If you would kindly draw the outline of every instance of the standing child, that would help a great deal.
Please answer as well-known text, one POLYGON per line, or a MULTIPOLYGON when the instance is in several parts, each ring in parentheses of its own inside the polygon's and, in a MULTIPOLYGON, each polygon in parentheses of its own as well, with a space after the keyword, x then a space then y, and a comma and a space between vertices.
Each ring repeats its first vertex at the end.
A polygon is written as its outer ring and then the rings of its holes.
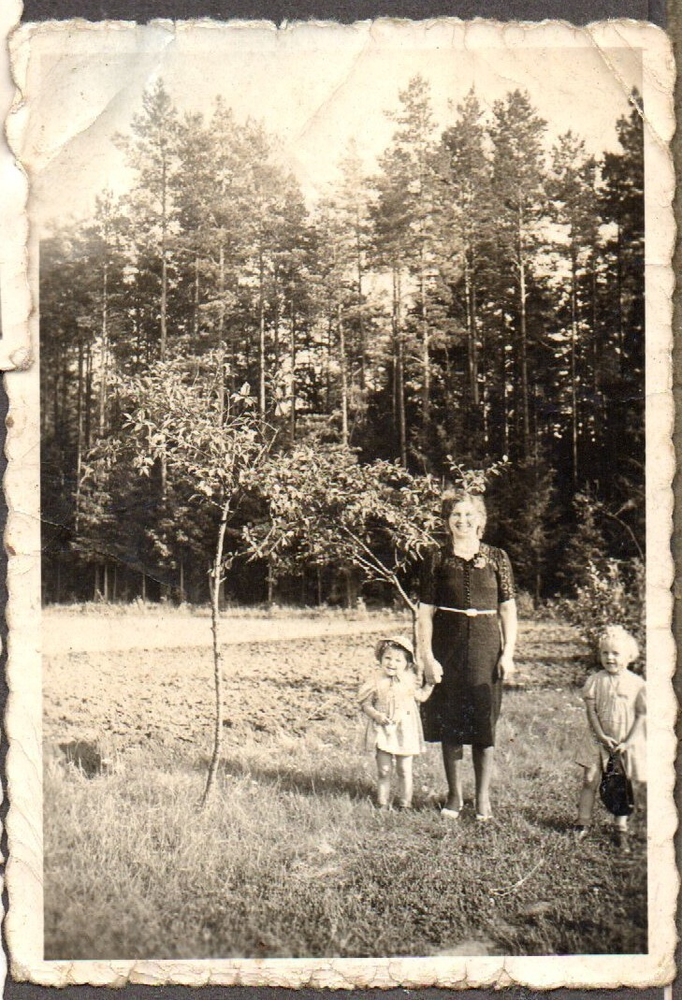
POLYGON ((368 717, 364 745, 366 750, 375 751, 377 766, 377 802, 380 809, 389 808, 392 763, 395 759, 398 782, 397 808, 411 809, 413 789, 412 758, 421 752, 423 745, 422 725, 417 703, 426 701, 434 686, 424 684, 417 674, 412 643, 404 636, 379 640, 375 648, 375 655, 380 667, 372 678, 361 685, 358 698, 363 713, 368 717))
MULTIPOLYGON (((646 781, 643 730, 646 711, 645 684, 643 679, 626 668, 639 657, 639 649, 635 638, 622 627, 617 625, 607 627, 599 638, 599 657, 603 669, 588 677, 582 692, 589 725, 593 739, 582 746, 575 760, 585 769, 579 803, 578 836, 582 840, 587 834, 603 769, 611 752, 621 754, 626 773, 633 782, 646 781)), ((615 842, 624 853, 629 852, 626 816, 616 816, 615 821, 615 842)))

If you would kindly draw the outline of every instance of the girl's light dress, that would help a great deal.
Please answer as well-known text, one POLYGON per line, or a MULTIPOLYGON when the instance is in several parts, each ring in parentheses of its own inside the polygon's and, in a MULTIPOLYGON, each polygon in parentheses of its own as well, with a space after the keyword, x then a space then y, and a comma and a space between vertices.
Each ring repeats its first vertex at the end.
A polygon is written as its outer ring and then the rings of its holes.
POLYGON ((406 670, 400 675, 388 677, 380 670, 376 670, 374 676, 361 685, 358 694, 360 707, 368 703, 376 710, 388 716, 392 721, 391 726, 382 726, 368 718, 364 735, 363 748, 369 751, 381 750, 394 755, 412 756, 420 753, 424 745, 422 725, 417 703, 426 701, 433 689, 432 685, 421 686, 419 680, 412 670, 406 670))
MULTIPOLYGON (((601 670, 589 676, 582 690, 582 696, 585 701, 592 701, 598 718, 605 734, 619 741, 625 740, 631 730, 637 715, 646 714, 646 685, 643 679, 627 669, 616 675, 609 674, 606 670, 601 670)), ((646 747, 644 733, 640 730, 632 746, 623 754, 626 771, 632 780, 646 781, 646 747)), ((604 766, 608 758, 608 751, 599 744, 589 727, 589 737, 581 743, 575 758, 577 763, 585 767, 604 766)))

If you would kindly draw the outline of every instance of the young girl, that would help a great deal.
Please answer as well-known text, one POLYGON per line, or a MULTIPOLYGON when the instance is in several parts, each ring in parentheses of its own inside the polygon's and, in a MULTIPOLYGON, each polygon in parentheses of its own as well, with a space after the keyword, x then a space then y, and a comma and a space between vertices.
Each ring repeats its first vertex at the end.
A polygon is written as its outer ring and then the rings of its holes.
MULTIPOLYGON (((633 782, 646 781, 643 732, 646 709, 644 680, 626 668, 639 657, 639 649, 635 638, 622 627, 617 625, 607 627, 599 638, 599 653, 602 669, 588 678, 582 692, 592 739, 581 747, 576 760, 584 769, 583 783, 579 801, 578 838, 582 839, 587 835, 602 771, 611 750, 622 754, 626 772, 633 782)), ((624 852, 629 852, 627 829, 627 817, 615 817, 615 843, 624 852)))
POLYGON ((410 809, 412 802, 412 757, 422 751, 423 739, 421 721, 417 702, 425 702, 433 690, 433 685, 424 685, 416 673, 412 643, 406 637, 393 637, 378 641, 374 653, 379 663, 379 668, 371 679, 361 685, 358 698, 363 713, 368 717, 364 745, 366 750, 375 751, 378 777, 377 786, 377 802, 380 809, 389 808, 392 763, 395 759, 398 781, 397 808, 410 809))

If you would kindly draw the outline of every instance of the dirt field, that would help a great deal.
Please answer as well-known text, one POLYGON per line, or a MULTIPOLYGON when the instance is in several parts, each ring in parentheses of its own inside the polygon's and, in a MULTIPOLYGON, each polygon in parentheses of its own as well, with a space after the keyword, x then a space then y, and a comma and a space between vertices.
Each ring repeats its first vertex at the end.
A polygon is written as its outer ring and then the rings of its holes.
MULTIPOLYGON (((153 740, 166 745, 178 741, 199 743, 210 739, 213 707, 213 671, 209 618, 167 614, 96 618, 47 612, 44 619, 44 737, 50 743, 82 739, 108 740, 118 748, 153 740)), ((372 664, 373 642, 382 635, 409 630, 409 622, 389 615, 351 621, 340 618, 297 618, 286 620, 228 618, 222 622, 225 688, 225 725, 227 730, 303 735, 321 721, 335 716, 356 718, 355 689, 372 664)), ((521 622, 517 687, 543 687, 572 682, 576 669, 574 632, 561 624, 521 622)))
MULTIPOLYGON (((128 613, 79 613, 52 607, 45 610, 42 617, 42 655, 49 657, 68 653, 97 652, 104 653, 112 651, 210 647, 212 640, 209 614, 162 610, 155 613, 132 610, 128 613)), ((370 615, 351 617, 341 614, 307 616, 300 614, 294 616, 252 617, 227 613, 222 615, 220 640, 223 646, 253 642, 359 634, 389 628, 400 628, 401 617, 370 615)))

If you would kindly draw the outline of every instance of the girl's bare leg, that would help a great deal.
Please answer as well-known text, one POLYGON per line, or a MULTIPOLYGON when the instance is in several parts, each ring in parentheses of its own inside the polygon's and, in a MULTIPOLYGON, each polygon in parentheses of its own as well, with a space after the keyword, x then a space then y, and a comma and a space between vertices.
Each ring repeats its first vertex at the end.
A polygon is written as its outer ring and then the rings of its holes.
POLYGON ((472 750, 472 756, 475 776, 476 790, 476 811, 478 815, 488 818, 492 813, 490 799, 490 787, 493 773, 494 755, 494 746, 473 745, 472 750))
POLYGON ((413 758, 409 756, 396 755, 396 766, 398 781, 398 804, 404 808, 410 808, 412 804, 413 790, 413 769, 412 764, 413 758))
POLYGON ((445 772, 448 785, 448 798, 444 807, 454 811, 462 810, 463 802, 463 772, 462 768, 463 750, 461 745, 442 742, 442 752, 445 772))
POLYGON ((390 799, 391 769, 392 767, 392 755, 382 750, 376 750, 377 776, 377 802, 380 807, 384 807, 388 806, 390 799))
POLYGON ((600 770, 596 767, 585 767, 582 787, 579 800, 578 819, 578 824, 584 827, 588 827, 591 823, 596 795, 600 778, 600 770))

